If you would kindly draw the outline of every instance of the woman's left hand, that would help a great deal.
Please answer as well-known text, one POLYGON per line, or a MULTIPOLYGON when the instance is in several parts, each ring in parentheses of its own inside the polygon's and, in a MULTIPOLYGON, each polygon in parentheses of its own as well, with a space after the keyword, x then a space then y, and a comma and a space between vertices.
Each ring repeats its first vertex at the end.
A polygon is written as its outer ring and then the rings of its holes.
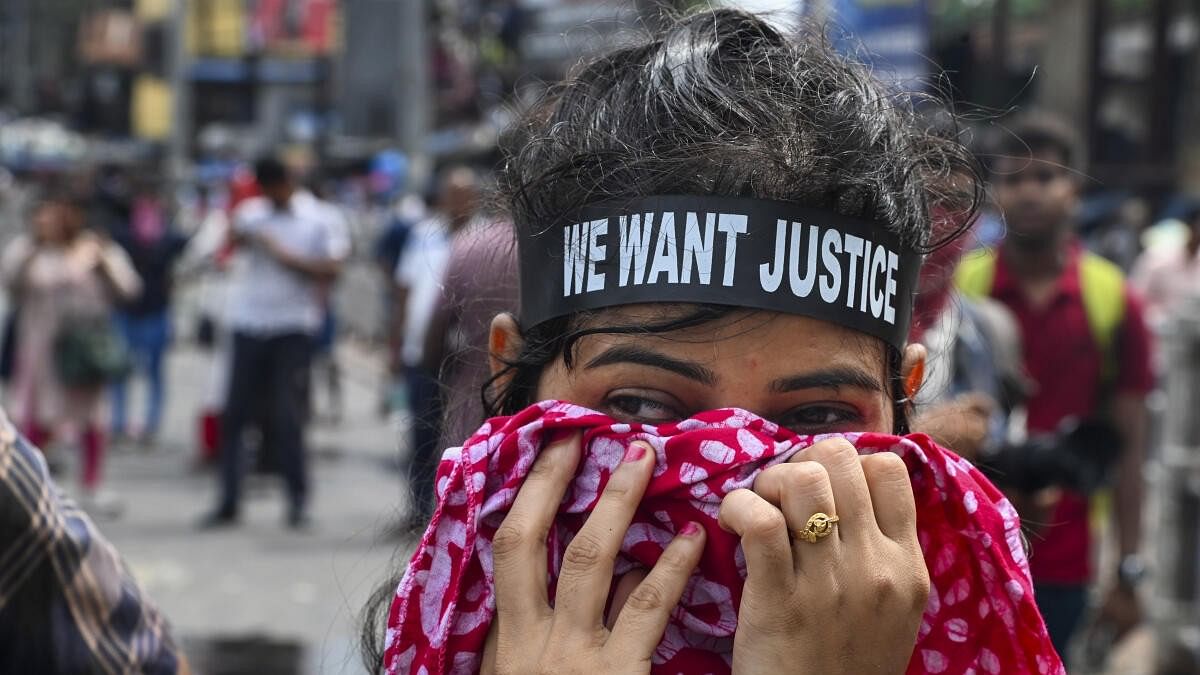
POLYGON ((720 526, 741 536, 747 570, 734 646, 733 674, 746 675, 786 672, 822 675, 903 673, 910 659, 929 591, 929 577, 917 539, 914 496, 906 467, 901 457, 889 452, 861 457, 847 440, 838 438, 821 441, 798 454, 791 462, 771 467, 757 477, 753 490, 738 490, 725 497, 720 510, 720 526), (816 512, 840 518, 829 535, 810 543, 798 536, 816 512))
POLYGON ((98 267, 102 262, 104 250, 102 241, 94 234, 87 232, 80 235, 72 246, 68 254, 69 258, 79 269, 90 271, 98 267))

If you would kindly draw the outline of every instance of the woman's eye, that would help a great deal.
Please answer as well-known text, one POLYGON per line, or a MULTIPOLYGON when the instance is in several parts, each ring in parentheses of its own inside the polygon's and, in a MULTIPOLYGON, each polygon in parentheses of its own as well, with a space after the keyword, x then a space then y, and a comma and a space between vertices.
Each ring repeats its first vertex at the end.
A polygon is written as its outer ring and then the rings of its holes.
POLYGON ((614 417, 628 421, 655 424, 660 424, 680 420, 683 416, 676 410, 670 406, 648 398, 630 395, 618 395, 607 398, 606 405, 612 412, 614 417))
POLYGON ((862 418, 855 410, 840 406, 828 405, 810 405, 790 412, 781 421, 782 425, 798 433, 807 434, 834 431, 841 427, 861 422, 862 418))

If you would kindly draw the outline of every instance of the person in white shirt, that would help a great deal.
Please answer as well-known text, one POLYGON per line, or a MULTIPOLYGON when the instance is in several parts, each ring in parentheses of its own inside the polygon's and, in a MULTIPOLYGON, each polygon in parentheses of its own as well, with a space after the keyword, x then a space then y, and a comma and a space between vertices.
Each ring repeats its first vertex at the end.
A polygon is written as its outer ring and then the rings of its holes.
POLYGON ((435 214, 417 224, 411 232, 395 272, 397 307, 393 343, 401 346, 392 357, 402 365, 409 392, 409 403, 412 413, 409 482, 412 493, 412 522, 427 520, 433 505, 433 482, 439 455, 438 446, 443 412, 438 374, 440 363, 436 362, 441 349, 427 349, 425 345, 444 339, 444 335, 430 335, 430 324, 440 297, 454 235, 468 225, 476 216, 479 206, 479 184, 477 175, 466 166, 448 169, 440 181, 435 214))
POLYGON ((232 214, 232 237, 239 249, 230 284, 226 321, 233 335, 231 374, 221 424, 221 494, 217 507, 200 524, 209 528, 238 522, 241 480, 244 469, 241 435, 257 403, 267 405, 265 434, 272 439, 288 489, 287 524, 295 529, 307 525, 307 477, 304 442, 308 381, 314 336, 322 325, 324 292, 336 279, 349 250, 349 239, 336 220, 328 217, 328 209, 312 195, 296 190, 293 178, 279 161, 269 158, 256 163, 255 174, 263 195, 242 202, 232 214))
POLYGON ((1129 282, 1144 300, 1147 320, 1152 327, 1161 327, 1178 312, 1183 300, 1189 296, 1200 294, 1200 198, 1189 200, 1179 220, 1185 226, 1180 228, 1185 234, 1176 241, 1167 240, 1156 246, 1148 247, 1136 261, 1129 282))

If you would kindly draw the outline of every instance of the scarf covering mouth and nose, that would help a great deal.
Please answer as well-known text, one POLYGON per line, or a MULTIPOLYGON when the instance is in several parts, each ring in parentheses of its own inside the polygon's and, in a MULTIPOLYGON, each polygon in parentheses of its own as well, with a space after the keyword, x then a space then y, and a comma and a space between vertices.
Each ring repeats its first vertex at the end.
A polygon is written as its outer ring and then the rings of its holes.
MULTIPOLYGON (((584 454, 548 537, 548 585, 551 602, 566 547, 585 522, 630 442, 644 439, 655 449, 657 466, 616 559, 614 575, 652 566, 681 527, 694 520, 708 533, 702 559, 691 578, 653 657, 652 673, 730 673, 733 642, 746 567, 738 538, 716 525, 721 498, 735 489, 750 488, 760 471, 785 461, 823 437, 800 436, 738 408, 705 412, 687 420, 658 426, 618 423, 608 416, 568 403, 546 401, 514 415, 490 420, 462 447, 446 449, 437 472, 437 508, 397 590, 389 615, 384 663, 387 675, 471 674, 479 672, 486 637, 496 613, 492 540, 541 448, 582 428, 584 454)), ((1065 673, 1036 607, 1016 511, 1000 492, 967 461, 933 443, 926 435, 842 434, 864 454, 893 451, 906 461, 916 498, 918 537, 931 578, 930 594, 907 673, 1059 675, 1065 673)))

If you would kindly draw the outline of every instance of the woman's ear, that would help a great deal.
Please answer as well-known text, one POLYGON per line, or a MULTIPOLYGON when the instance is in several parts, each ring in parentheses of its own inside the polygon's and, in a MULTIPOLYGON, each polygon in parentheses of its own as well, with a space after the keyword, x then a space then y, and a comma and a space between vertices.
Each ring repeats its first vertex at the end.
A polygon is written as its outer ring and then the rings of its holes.
POLYGON ((904 384, 904 393, 907 400, 911 402, 919 391, 923 383, 927 352, 926 348, 922 345, 917 343, 909 343, 905 349, 901 366, 901 374, 904 384))
MULTIPOLYGON (((489 339, 489 365, 492 376, 499 376, 519 355, 523 346, 523 340, 516 320, 511 313, 502 313, 495 316, 491 323, 489 339)), ((498 380, 493 384, 502 390, 507 385, 506 381, 498 380)))

